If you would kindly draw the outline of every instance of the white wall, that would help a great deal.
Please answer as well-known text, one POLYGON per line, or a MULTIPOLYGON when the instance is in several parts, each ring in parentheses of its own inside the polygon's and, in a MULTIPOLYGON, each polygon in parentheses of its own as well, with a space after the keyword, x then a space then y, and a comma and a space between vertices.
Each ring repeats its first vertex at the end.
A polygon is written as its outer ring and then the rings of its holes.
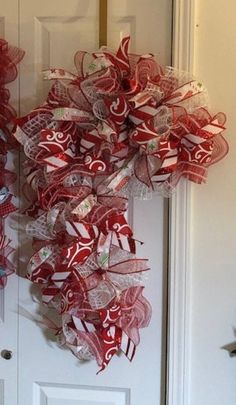
POLYGON ((233 328, 236 324, 236 149, 236 0, 196 0, 196 24, 194 41, 195 45, 194 74, 204 82, 209 91, 211 104, 215 111, 224 111, 228 115, 226 136, 230 147, 230 152, 228 156, 215 166, 210 168, 207 184, 202 186, 193 185, 192 234, 193 239, 192 272, 191 326, 190 399, 189 405, 236 405, 236 358, 229 358, 228 353, 220 348, 236 339, 233 328))

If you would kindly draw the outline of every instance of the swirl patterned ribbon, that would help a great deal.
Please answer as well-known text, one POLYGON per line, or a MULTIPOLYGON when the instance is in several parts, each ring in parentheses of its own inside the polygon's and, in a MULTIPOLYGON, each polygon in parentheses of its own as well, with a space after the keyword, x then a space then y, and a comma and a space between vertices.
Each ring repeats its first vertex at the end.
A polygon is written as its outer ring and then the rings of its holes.
POLYGON ((10 240, 5 235, 5 227, 4 223, 7 216, 16 209, 12 201, 13 196, 9 189, 16 179, 16 175, 10 171, 6 169, 7 157, 7 152, 17 145, 11 133, 12 122, 16 115, 14 109, 9 104, 10 93, 8 89, 6 89, 5 85, 15 80, 17 75, 17 71, 16 64, 24 57, 24 52, 16 47, 10 46, 8 44, 4 39, 0 39, 0 288, 3 288, 6 284, 7 280, 7 276, 14 272, 14 267, 8 257, 14 250, 14 249, 10 247, 10 240))
POLYGON ((27 224, 27 232, 33 239, 34 253, 28 265, 27 277, 41 288, 43 302, 57 311, 61 316, 61 324, 57 331, 60 342, 68 347, 80 359, 96 359, 101 371, 105 368, 116 352, 123 351, 128 359, 132 360, 140 340, 139 331, 150 323, 151 306, 143 295, 144 275, 148 269, 148 261, 136 257, 137 242, 126 219, 129 195, 144 197, 149 193, 158 191, 169 197, 182 176, 199 184, 205 181, 208 167, 227 154, 228 146, 222 135, 226 118, 222 112, 211 116, 206 107, 206 92, 201 83, 191 78, 189 74, 168 67, 162 68, 151 54, 141 56, 128 53, 129 38, 124 38, 116 54, 104 48, 92 55, 78 51, 75 56, 76 75, 61 69, 51 69, 44 72, 45 78, 54 81, 45 103, 16 122, 15 137, 24 147, 26 158, 24 169, 28 184, 34 191, 34 200, 24 213, 33 219, 27 224))

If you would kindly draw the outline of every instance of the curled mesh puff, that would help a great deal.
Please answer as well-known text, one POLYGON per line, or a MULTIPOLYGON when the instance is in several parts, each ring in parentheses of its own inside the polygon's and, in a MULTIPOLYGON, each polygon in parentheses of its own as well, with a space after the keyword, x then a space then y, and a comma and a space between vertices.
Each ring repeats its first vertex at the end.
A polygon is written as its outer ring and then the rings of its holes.
POLYGON ((23 124, 22 129, 27 135, 30 139, 31 138, 35 135, 39 134, 42 128, 47 128, 50 123, 52 119, 52 115, 51 111, 42 111, 44 112, 40 112, 40 114, 36 114, 32 117, 25 123, 23 124))
POLYGON ((129 275, 131 274, 126 274, 125 277, 123 275, 112 273, 109 274, 109 278, 112 283, 113 284, 121 291, 123 291, 129 288, 139 286, 143 286, 144 284, 144 277, 142 272, 140 273, 135 274, 129 275))
POLYGON ((92 309, 101 309, 109 305, 109 304, 117 295, 116 289, 111 284, 106 281, 101 281, 96 288, 95 288, 90 291, 88 291, 88 297, 89 303, 92 309))
POLYGON ((108 117, 109 113, 109 112, 103 100, 97 100, 93 105, 93 112, 97 119, 98 118, 100 120, 104 120, 108 117))

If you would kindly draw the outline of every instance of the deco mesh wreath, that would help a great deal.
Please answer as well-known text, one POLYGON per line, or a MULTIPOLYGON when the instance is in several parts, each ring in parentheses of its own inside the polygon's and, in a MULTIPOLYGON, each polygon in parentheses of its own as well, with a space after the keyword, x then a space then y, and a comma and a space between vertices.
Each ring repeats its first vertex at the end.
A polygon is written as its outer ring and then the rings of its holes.
POLYGON ((224 129, 225 116, 222 112, 212 116, 206 108, 206 93, 201 83, 191 78, 189 74, 169 67, 162 68, 150 54, 141 56, 128 53, 129 39, 124 37, 116 54, 102 48, 98 53, 77 52, 75 56, 76 75, 62 69, 51 69, 44 72, 45 78, 54 81, 45 103, 26 116, 17 120, 15 137, 24 147, 26 158, 24 169, 28 184, 34 190, 35 202, 24 212, 32 219, 27 226, 27 232, 33 239, 34 253, 28 265, 27 277, 42 288, 42 302, 53 308, 61 315, 61 324, 57 331, 60 343, 67 346, 80 359, 96 359, 101 371, 105 368, 114 354, 121 350, 131 361, 140 340, 139 329, 148 326, 151 315, 151 306, 143 295, 144 285, 143 275, 148 271, 148 260, 136 258, 135 252, 138 243, 126 219, 129 196, 145 197, 147 193, 157 191, 169 196, 182 176, 197 183, 205 182, 208 167, 223 157, 227 152, 227 144, 221 134, 224 129))
POLYGON ((24 55, 23 51, 15 47, 9 45, 4 39, 0 39, 0 288, 3 288, 6 284, 8 276, 13 273, 15 269, 13 264, 9 259, 10 254, 15 250, 10 245, 11 241, 5 234, 5 218, 16 209, 12 202, 13 196, 8 188, 16 181, 16 175, 10 171, 6 169, 7 157, 7 153, 17 145, 10 132, 12 121, 16 114, 14 109, 9 104, 10 94, 9 90, 5 88, 5 85, 15 80, 17 76, 17 71, 16 64, 20 62, 24 55))

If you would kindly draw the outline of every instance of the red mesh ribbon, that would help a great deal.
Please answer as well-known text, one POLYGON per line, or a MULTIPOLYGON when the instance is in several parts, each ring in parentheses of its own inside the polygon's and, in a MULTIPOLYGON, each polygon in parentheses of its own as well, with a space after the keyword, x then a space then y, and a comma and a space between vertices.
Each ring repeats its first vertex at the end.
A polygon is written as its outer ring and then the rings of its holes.
POLYGON ((227 154, 227 144, 222 135, 225 123, 225 116, 222 112, 212 116, 206 108, 205 90, 202 84, 191 78, 189 74, 160 66, 152 55, 132 55, 128 54, 129 38, 124 38, 117 52, 100 51, 91 55, 85 52, 77 52, 75 56, 76 75, 61 69, 52 69, 44 72, 45 78, 54 81, 45 103, 17 122, 15 137, 23 145, 27 158, 24 169, 28 184, 33 190, 33 204, 24 212, 34 219, 27 226, 27 233, 34 238, 34 253, 28 265, 27 276, 33 282, 41 285, 43 302, 56 310, 60 314, 62 325, 59 335, 61 343, 67 345, 79 359, 96 359, 102 371, 116 353, 123 350, 128 359, 132 360, 140 340, 139 330, 149 324, 152 309, 143 295, 144 283, 143 276, 148 269, 147 260, 136 258, 136 249, 139 244, 126 220, 129 194, 142 196, 151 191, 160 191, 165 195, 169 195, 182 176, 199 183, 205 180, 208 167, 227 154))
POLYGON ((4 39, 0 39, 0 226, 0 288, 3 288, 6 284, 8 274, 9 276, 14 270, 14 268, 8 257, 13 250, 10 246, 10 241, 4 235, 4 221, 7 216, 16 209, 11 201, 13 196, 10 192, 9 188, 16 178, 16 175, 5 168, 7 161, 7 152, 17 144, 11 134, 11 129, 12 121, 16 114, 14 109, 9 103, 10 95, 10 91, 4 86, 16 79, 17 73, 16 64, 23 58, 24 52, 16 47, 10 46, 8 44, 4 39))
POLYGON ((10 245, 10 241, 7 237, 2 235, 1 237, 0 235, 0 288, 6 287, 5 286, 7 281, 7 277, 12 274, 15 270, 14 266, 8 258, 8 257, 14 250, 10 245))

